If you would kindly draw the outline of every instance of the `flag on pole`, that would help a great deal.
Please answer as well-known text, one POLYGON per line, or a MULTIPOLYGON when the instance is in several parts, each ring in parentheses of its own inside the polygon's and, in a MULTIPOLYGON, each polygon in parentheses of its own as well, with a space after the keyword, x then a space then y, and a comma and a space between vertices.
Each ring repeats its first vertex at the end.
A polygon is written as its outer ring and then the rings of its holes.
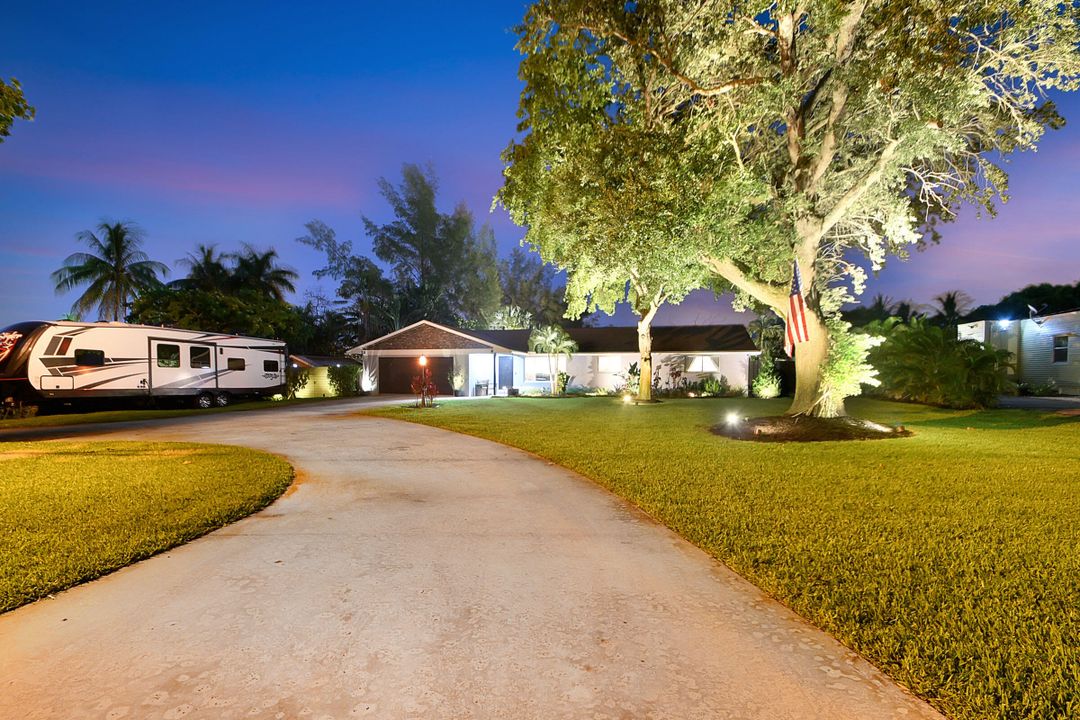
POLYGON ((785 352, 789 357, 793 357, 796 345, 809 341, 809 337, 805 315, 805 307, 801 285, 801 274, 796 260, 793 264, 793 277, 789 301, 789 309, 786 321, 785 352))

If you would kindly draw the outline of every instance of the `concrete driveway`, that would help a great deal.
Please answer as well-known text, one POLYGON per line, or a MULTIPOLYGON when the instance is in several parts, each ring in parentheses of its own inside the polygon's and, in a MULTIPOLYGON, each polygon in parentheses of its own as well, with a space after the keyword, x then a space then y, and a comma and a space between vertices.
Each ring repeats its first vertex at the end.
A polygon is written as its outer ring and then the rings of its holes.
POLYGON ((516 450, 440 430, 342 414, 347 405, 266 413, 244 413, 116 431, 108 437, 234 443, 283 453, 300 469, 299 482, 269 509, 196 541, 57 596, 0 616, 0 717, 6 718, 401 718, 637 718, 884 719, 941 717, 852 653, 671 532, 578 475, 516 450))

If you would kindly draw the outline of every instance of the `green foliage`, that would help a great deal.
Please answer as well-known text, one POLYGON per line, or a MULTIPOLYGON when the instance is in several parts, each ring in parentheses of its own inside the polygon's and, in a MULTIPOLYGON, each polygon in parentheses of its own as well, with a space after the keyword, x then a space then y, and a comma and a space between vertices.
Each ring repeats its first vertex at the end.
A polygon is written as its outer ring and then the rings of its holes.
POLYGON ((308 368, 298 367, 293 367, 293 363, 287 363, 286 376, 287 398, 293 398, 308 385, 310 374, 308 368))
POLYGON ((301 310, 256 290, 242 290, 228 293, 169 287, 160 287, 143 293, 134 303, 129 318, 132 322, 214 332, 282 339, 295 351, 300 351, 312 334, 312 326, 301 310))
POLYGON ((1032 285, 1006 295, 996 304, 979 306, 965 317, 965 321, 982 320, 1020 319, 1029 317, 1029 306, 1034 308, 1038 314, 1048 314, 1069 311, 1080 307, 1080 281, 1072 285, 1067 284, 1055 285, 1047 283, 1032 285))
POLYGON ((574 377, 565 372, 561 371, 557 373, 556 382, 555 394, 560 396, 565 395, 568 387, 574 377))
POLYGON ((892 320, 867 327, 866 332, 880 334, 885 340, 870 353, 870 361, 877 370, 880 381, 880 393, 886 397, 957 408, 980 408, 996 405, 998 396, 1011 390, 1012 385, 1008 378, 1010 352, 992 348, 971 340, 958 340, 944 328, 935 326, 924 320, 917 319, 906 325, 892 320))
POLYGON ((835 417, 841 413, 845 398, 860 395, 862 385, 879 386, 878 372, 872 363, 868 362, 868 356, 871 349, 880 343, 880 339, 869 335, 851 332, 851 325, 837 317, 829 319, 829 346, 828 357, 822 370, 821 387, 819 395, 820 417, 835 417))
POLYGON ((493 231, 486 224, 476 230, 474 216, 464 204, 459 204, 450 215, 441 213, 436 209, 437 182, 431 169, 405 163, 400 186, 395 186, 383 177, 379 181, 380 190, 396 216, 393 222, 380 225, 364 217, 365 227, 377 257, 391 265, 399 306, 398 321, 403 326, 424 318, 450 325, 494 311, 500 303, 502 292, 499 282, 497 253, 493 231))
POLYGON ((72 307, 73 314, 81 316, 97 307, 100 317, 118 321, 123 318, 132 299, 149 290, 160 287, 159 275, 166 275, 169 269, 162 263, 150 260, 142 248, 145 233, 133 222, 111 222, 104 220, 97 226, 98 234, 88 230, 76 234, 77 240, 88 246, 91 252, 70 254, 65 260, 61 268, 51 274, 58 295, 83 285, 88 286, 72 307))
POLYGON ((0 455, 5 472, 0 482, 0 593, 0 613, 99 576, 188 541, 259 510, 281 494, 292 480, 292 469, 284 460, 268 453, 237 447, 180 443, 97 442, 51 442, 46 452, 38 443, 5 443, 0 455))
POLYGON ((466 379, 466 374, 464 368, 460 368, 450 372, 448 378, 452 388, 456 392, 461 391, 464 387, 466 379))
POLYGON ((530 333, 529 342, 530 349, 534 352, 546 354, 549 360, 549 373, 551 380, 551 391, 553 395, 557 394, 557 361, 560 356, 565 356, 569 360, 578 348, 577 344, 564 329, 556 325, 549 325, 536 328, 530 333))
MULTIPOLYGON (((542 261, 537 254, 528 251, 521 247, 514 247, 508 259, 501 262, 499 268, 499 275, 502 288, 502 305, 506 308, 517 308, 526 313, 540 324, 554 324, 564 322, 567 309, 563 287, 555 287, 554 267, 542 261)), ((531 320, 524 327, 507 329, 525 329, 533 324, 531 320)))
POLYGON ((750 417, 782 413, 785 400, 668 401, 642 413, 628 413, 616 399, 583 398, 554 403, 499 401, 453 404, 436 416, 414 417, 399 408, 375 410, 377 414, 416 420, 519 447, 574 470, 633 503, 840 640, 955 720, 1071 719, 1080 705, 1080 615, 1077 611, 1076 520, 1080 515, 1075 469, 1080 463, 1080 421, 1020 410, 974 412, 856 399, 851 410, 863 417, 912 429, 913 437, 897 440, 769 444, 720 439, 706 431, 729 411, 750 417), (596 428, 604 428, 605 443, 596 444, 596 428))
POLYGON ((763 351, 759 358, 759 364, 758 371, 752 383, 752 389, 754 396, 763 399, 770 399, 779 397, 781 390, 781 378, 779 373, 776 369, 772 353, 763 351))
POLYGON ((35 115, 35 108, 27 103, 20 84, 17 79, 12 78, 9 85, 0 77, 0 143, 3 143, 4 139, 10 135, 10 127, 16 119, 32 120, 35 115))
POLYGON ((359 385, 360 365, 351 363, 341 363, 327 367, 327 374, 329 383, 335 395, 341 397, 347 397, 356 396, 360 389, 359 385))
MULTIPOLYGON (((1011 152, 1035 149, 1045 130, 1062 124, 1047 91, 1073 91, 1080 85, 1080 30, 1075 3, 978 1, 963 3, 849 3, 815 0, 794 5, 691 4, 670 0, 643 3, 597 3, 590 0, 535 0, 518 29, 524 88, 519 108, 523 138, 506 150, 506 185, 498 197, 544 257, 570 270, 570 314, 590 304, 609 307, 635 272, 652 279, 646 296, 692 275, 694 263, 702 263, 738 292, 737 303, 758 302, 784 313, 793 260, 800 262, 809 313, 828 317, 862 291, 867 272, 937 236, 937 223, 951 221, 965 202, 993 215, 995 202, 1006 197, 1005 159, 1011 152)), ((800 367, 799 386, 821 392, 819 367, 800 367)), ((839 391, 835 376, 828 392, 839 391)))

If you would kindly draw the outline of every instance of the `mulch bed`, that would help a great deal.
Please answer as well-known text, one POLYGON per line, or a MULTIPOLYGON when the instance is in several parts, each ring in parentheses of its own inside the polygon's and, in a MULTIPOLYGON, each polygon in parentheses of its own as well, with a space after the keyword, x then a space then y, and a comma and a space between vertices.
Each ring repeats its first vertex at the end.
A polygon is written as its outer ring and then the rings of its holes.
POLYGON ((713 426, 711 433, 733 439, 763 442, 806 442, 885 439, 908 437, 913 434, 901 426, 896 428, 852 417, 826 418, 782 416, 741 418, 736 422, 727 422, 713 426))

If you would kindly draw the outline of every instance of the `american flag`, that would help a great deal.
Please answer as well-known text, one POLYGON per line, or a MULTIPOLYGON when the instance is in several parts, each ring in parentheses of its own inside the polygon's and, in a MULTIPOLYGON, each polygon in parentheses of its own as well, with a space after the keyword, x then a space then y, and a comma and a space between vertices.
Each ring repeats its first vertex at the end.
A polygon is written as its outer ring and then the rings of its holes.
POLYGON ((789 309, 786 322, 785 351, 789 357, 793 357, 796 345, 809 341, 809 337, 805 315, 805 307, 801 285, 801 274, 796 260, 793 264, 793 277, 789 301, 789 309))

